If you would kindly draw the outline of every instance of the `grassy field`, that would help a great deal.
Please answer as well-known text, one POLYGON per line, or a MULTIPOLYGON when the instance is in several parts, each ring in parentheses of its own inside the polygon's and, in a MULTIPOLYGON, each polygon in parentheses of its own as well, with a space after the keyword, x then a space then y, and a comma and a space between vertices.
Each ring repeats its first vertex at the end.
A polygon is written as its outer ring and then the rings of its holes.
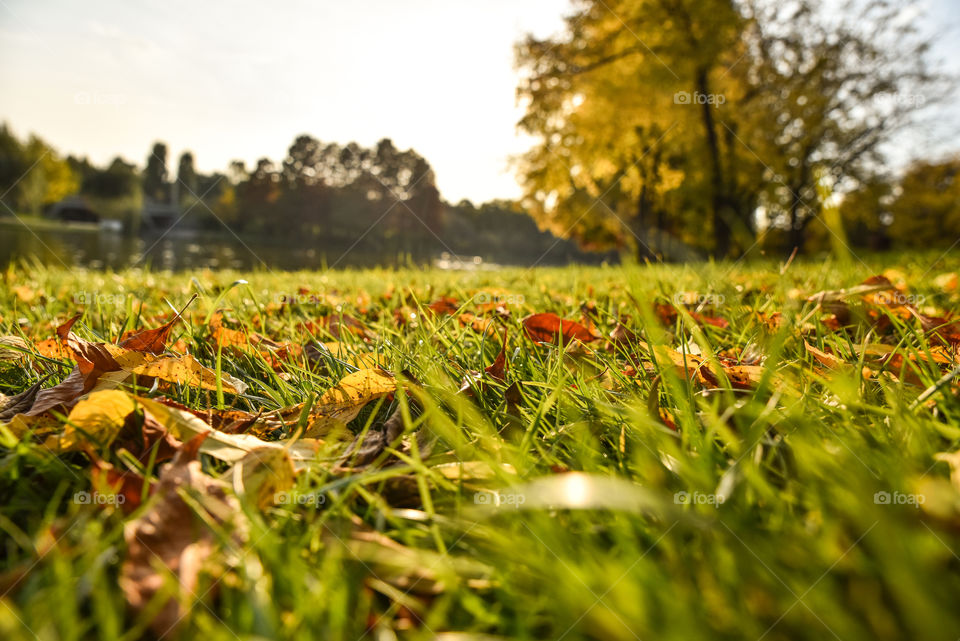
POLYGON ((76 342, 113 345, 128 330, 159 327, 197 295, 165 343, 170 353, 191 354, 217 378, 212 386, 143 375, 104 381, 87 399, 85 418, 68 404, 0 428, 0 638, 7 639, 457 639, 731 639, 954 640, 960 637, 960 480, 950 478, 950 457, 960 442, 960 397, 956 378, 958 329, 940 321, 960 311, 959 255, 887 256, 847 265, 820 262, 546 269, 464 273, 429 271, 104 273, 12 267, 0 276, 0 393, 13 397, 41 380, 50 388, 71 373, 72 360, 49 352, 57 327, 83 310, 72 330, 76 342), (168 414, 149 401, 164 396, 196 411, 200 420, 283 448, 257 450, 239 462, 205 448, 190 468, 183 410, 168 414), (331 409, 329 393, 351 375, 379 366, 390 373, 393 389, 331 409), (118 420, 107 408, 110 386, 138 407, 118 420), (167 441, 147 439, 148 424, 172 435, 177 458, 161 465, 167 441), (547 311, 576 323, 551 334, 548 317, 523 319, 547 311), (130 541, 147 523, 165 542, 130 541), (504 372, 495 365, 506 332, 504 372), (170 489, 177 474, 189 481, 170 489))

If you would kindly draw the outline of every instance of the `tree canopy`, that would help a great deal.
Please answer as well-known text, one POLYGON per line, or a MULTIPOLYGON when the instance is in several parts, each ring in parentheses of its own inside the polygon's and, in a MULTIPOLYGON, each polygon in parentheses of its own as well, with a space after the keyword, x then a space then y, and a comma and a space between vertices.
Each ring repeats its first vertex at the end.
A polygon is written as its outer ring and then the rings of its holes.
POLYGON ((578 0, 559 38, 527 38, 517 45, 517 60, 522 76, 517 92, 526 109, 519 128, 537 138, 537 144, 517 162, 525 193, 524 204, 544 225, 589 245, 631 246, 642 255, 681 253, 688 248, 705 249, 720 257, 743 252, 768 228, 786 228, 791 245, 802 245, 804 229, 820 212, 819 183, 846 190, 863 183, 881 166, 882 146, 898 130, 916 121, 921 107, 944 96, 945 79, 933 72, 926 53, 929 46, 894 2, 850 2, 827 9, 816 0, 781 3, 754 0, 578 0))

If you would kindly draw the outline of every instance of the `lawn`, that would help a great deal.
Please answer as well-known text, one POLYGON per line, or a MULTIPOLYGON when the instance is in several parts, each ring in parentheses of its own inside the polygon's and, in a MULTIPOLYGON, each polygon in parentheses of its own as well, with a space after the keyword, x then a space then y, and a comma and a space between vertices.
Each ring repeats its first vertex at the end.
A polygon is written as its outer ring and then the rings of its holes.
POLYGON ((0 632, 2 639, 448 639, 843 639, 957 639, 960 635, 960 469, 951 481, 951 461, 960 467, 960 396, 957 369, 960 255, 885 255, 843 265, 830 260, 459 272, 407 271, 107 273, 12 266, 0 279, 0 417, 0 632))

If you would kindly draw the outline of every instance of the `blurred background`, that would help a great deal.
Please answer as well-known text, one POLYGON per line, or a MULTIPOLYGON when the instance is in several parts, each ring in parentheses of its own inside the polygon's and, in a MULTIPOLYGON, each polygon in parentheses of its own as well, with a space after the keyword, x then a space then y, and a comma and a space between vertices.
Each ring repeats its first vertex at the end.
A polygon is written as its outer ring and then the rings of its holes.
POLYGON ((505 264, 524 265, 717 258, 956 247, 960 240, 960 109, 956 82, 960 64, 960 5, 951 0, 913 2, 722 0, 489 0, 485 3, 369 0, 354 3, 96 2, 2 0, 0 15, 0 266, 17 259, 106 269, 140 265, 169 269, 216 267, 288 269, 430 263, 448 269, 483 269, 505 264))

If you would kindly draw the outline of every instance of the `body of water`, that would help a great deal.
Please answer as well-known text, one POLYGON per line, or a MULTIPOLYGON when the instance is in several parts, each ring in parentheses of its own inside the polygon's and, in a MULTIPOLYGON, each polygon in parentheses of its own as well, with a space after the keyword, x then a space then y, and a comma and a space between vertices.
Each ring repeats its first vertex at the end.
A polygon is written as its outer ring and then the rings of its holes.
MULTIPOLYGON (((355 267, 396 266, 402 264, 430 264, 440 259, 440 253, 415 255, 395 248, 369 246, 364 244, 320 247, 299 246, 293 241, 274 240, 260 241, 207 232, 172 230, 165 234, 161 232, 144 233, 138 236, 81 225, 64 225, 55 229, 29 228, 25 226, 2 224, 0 228, 0 267, 17 260, 37 260, 50 266, 85 267, 96 269, 121 269, 134 266, 148 266, 154 269, 185 270, 200 268, 225 269, 269 269, 289 270, 321 268, 326 266, 355 267)), ((474 264, 474 257, 464 258, 464 264, 474 264)))

